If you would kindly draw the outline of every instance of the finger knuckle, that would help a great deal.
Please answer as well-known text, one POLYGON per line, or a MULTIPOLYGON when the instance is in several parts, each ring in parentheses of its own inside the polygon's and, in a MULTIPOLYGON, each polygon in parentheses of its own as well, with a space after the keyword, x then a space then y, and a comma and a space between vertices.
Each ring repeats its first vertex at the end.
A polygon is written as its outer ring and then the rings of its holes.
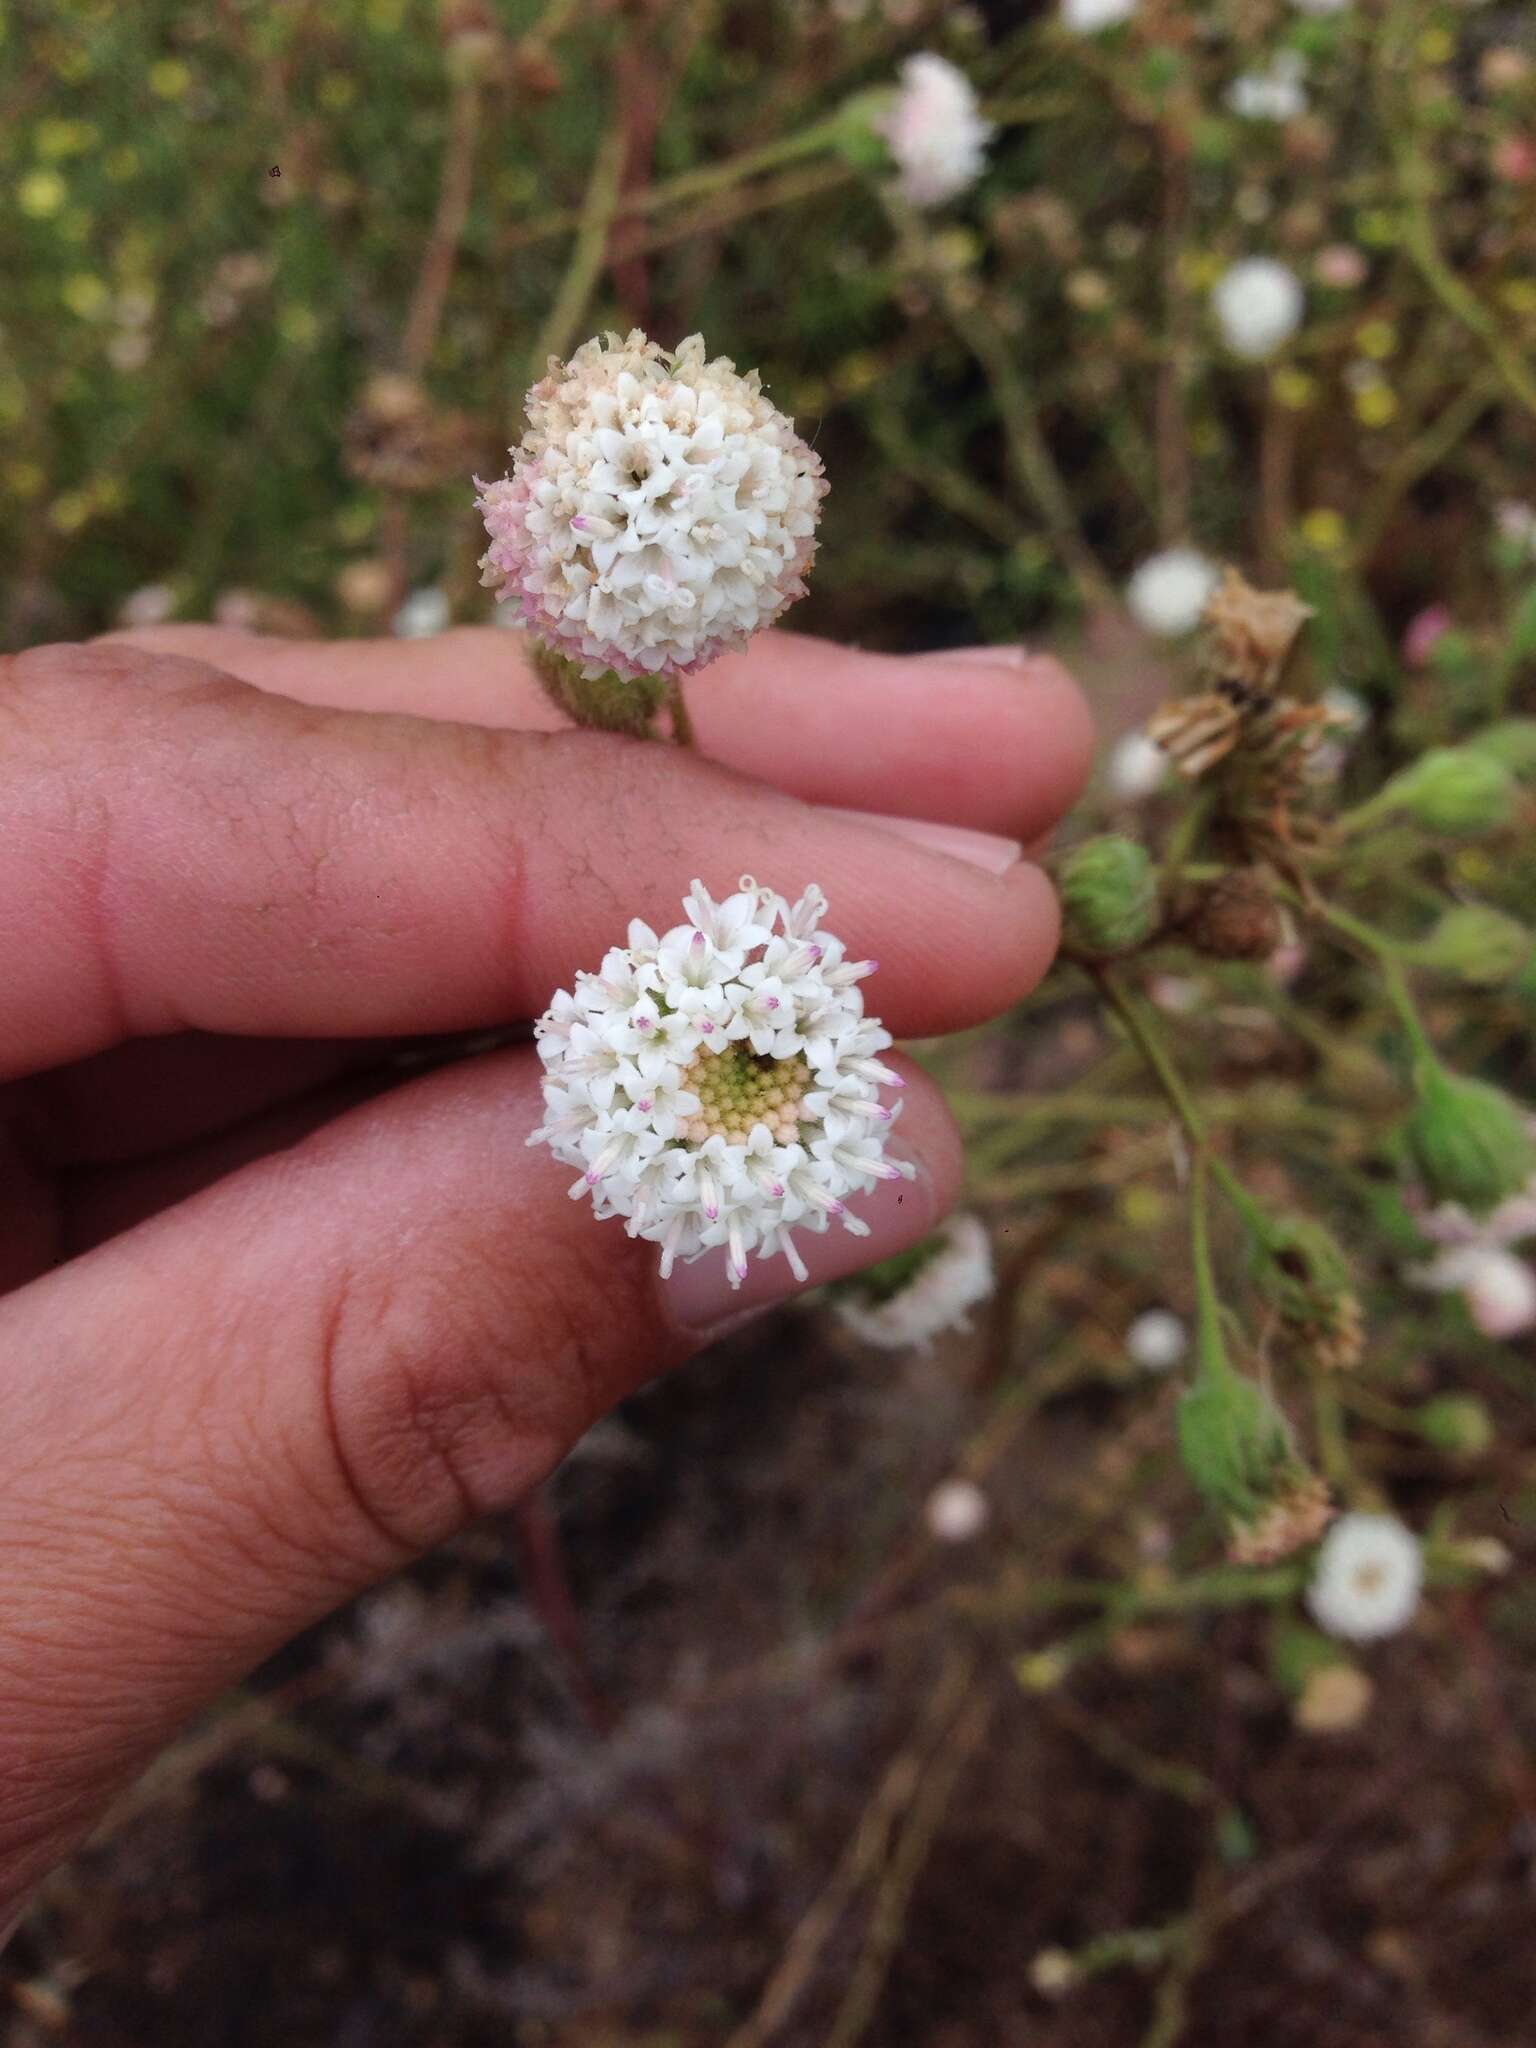
POLYGON ((589 1290, 578 1295, 545 1275, 474 1252, 439 1250, 400 1279, 382 1265, 337 1285, 322 1322, 320 1369, 331 1449, 346 1492, 374 1531, 406 1553, 428 1547, 471 1519, 503 1509, 546 1473, 596 1417, 600 1407, 601 1316, 589 1290))

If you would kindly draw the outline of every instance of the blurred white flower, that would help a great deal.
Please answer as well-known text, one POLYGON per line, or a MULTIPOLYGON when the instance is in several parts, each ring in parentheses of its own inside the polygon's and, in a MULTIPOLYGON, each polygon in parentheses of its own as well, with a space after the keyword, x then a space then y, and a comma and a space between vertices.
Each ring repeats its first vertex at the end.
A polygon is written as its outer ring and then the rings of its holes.
POLYGON ((839 1319, 864 1342, 881 1349, 930 1349, 933 1339, 946 1330, 969 1328, 969 1310, 993 1293, 994 1275, 990 1239, 978 1217, 959 1212, 946 1219, 937 1232, 938 1246, 898 1292, 876 1304, 853 1293, 838 1295, 833 1302, 839 1319))
POLYGON ((1409 1269, 1408 1278, 1416 1285, 1437 1291, 1461 1292, 1474 1325, 1485 1335, 1495 1339, 1509 1338, 1536 1326, 1536 1270, 1511 1251, 1493 1243, 1474 1242, 1445 1248, 1427 1264, 1409 1269))
POLYGON ((1536 508, 1524 501, 1507 500, 1500 503, 1495 514, 1496 526, 1501 538, 1515 546, 1526 550, 1536 559, 1536 508))
POLYGON ((1327 1633, 1350 1640, 1365 1641, 1387 1636, 1403 1628, 1418 1608, 1423 1578, 1422 1551, 1415 1535, 1391 1515, 1353 1512, 1336 1520, 1320 1547, 1306 1601, 1316 1621, 1327 1633))
POLYGON ((1092 34, 1120 24, 1130 19, 1136 11, 1138 0, 1061 0, 1061 18, 1064 26, 1075 33, 1092 34))
POLYGON ((925 1503, 924 1515, 930 1532, 939 1542, 954 1543, 968 1541, 981 1532, 990 1518, 990 1503, 981 1488, 968 1479, 952 1478, 935 1487, 925 1503))
POLYGON ((160 582, 144 586, 131 593, 121 602, 116 615, 118 625, 127 628, 139 628, 157 625, 172 617, 178 602, 177 592, 170 583, 160 582))
POLYGON ((1127 586, 1127 603, 1134 617, 1147 632, 1174 638, 1188 633, 1198 625, 1205 606, 1220 580, 1216 566, 1196 549, 1176 546, 1149 557, 1136 569, 1127 586))
POLYGON ((1169 1371, 1182 1361, 1188 1350, 1188 1332, 1184 1321, 1170 1310, 1150 1309, 1137 1316, 1127 1330, 1125 1340, 1127 1353, 1133 1362, 1144 1371, 1158 1373, 1169 1371))
POLYGON ((1303 82, 1306 72, 1306 60, 1298 51, 1284 49, 1276 53, 1266 68, 1241 75, 1231 85, 1226 96, 1229 108, 1241 118, 1282 122, 1296 118, 1305 112, 1308 104, 1303 82))
POLYGON ((1261 360, 1273 354, 1298 330, 1304 313, 1304 292, 1300 280, 1288 266, 1270 257, 1247 258, 1229 267, 1212 289, 1213 311, 1229 349, 1248 360, 1261 360))
POLYGON ((976 95, 967 77, 954 64, 930 52, 910 56, 902 66, 900 90, 892 107, 878 124, 898 167, 897 185, 902 197, 917 207, 934 207, 952 199, 976 181, 985 165, 985 147, 996 130, 980 116, 976 95))
POLYGON ((1301 12, 1316 16, 1321 16, 1343 12, 1350 6, 1352 0, 1292 0, 1292 4, 1301 12))
POLYGON ((1167 754, 1144 730, 1137 730, 1123 736, 1111 750, 1106 767, 1106 779, 1111 792, 1122 801, 1138 802, 1156 793, 1163 786, 1170 763, 1167 754))
POLYGON ((446 593, 438 587, 427 586, 410 593, 395 614, 391 623, 391 631, 398 637, 429 637, 446 630, 451 618, 451 607, 446 593))

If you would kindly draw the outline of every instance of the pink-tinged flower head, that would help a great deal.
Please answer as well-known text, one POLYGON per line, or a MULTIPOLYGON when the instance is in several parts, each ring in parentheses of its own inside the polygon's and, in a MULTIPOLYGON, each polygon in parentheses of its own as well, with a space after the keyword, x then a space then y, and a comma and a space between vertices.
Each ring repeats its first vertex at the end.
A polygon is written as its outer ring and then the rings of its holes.
POLYGON ((1411 668, 1421 668, 1428 663, 1438 643, 1454 623, 1449 608, 1442 604, 1434 604, 1423 609, 1415 615, 1405 630, 1402 642, 1403 658, 1411 668))
POLYGON ((757 371, 741 376, 727 357, 706 360, 702 336, 692 335, 670 353, 638 331, 587 341, 564 366, 551 359, 549 372, 527 395, 528 430, 512 454, 511 474, 490 484, 475 479, 490 544, 481 560, 482 582, 519 610, 522 625, 593 678, 610 669, 626 679, 688 675, 774 621, 804 590, 825 483, 820 460, 762 393, 757 371))
POLYGON ((996 130, 980 116, 975 92, 966 76, 945 58, 927 52, 910 56, 902 66, 900 90, 880 126, 897 167, 897 185, 904 199, 923 208, 944 204, 974 183, 984 167, 986 145, 996 130))

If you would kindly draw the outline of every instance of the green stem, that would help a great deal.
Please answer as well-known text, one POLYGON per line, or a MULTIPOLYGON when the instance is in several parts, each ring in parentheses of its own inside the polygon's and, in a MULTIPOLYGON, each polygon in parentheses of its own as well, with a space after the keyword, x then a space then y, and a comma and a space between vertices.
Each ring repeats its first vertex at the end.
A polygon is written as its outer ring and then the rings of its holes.
POLYGON ((1173 1110, 1196 1157, 1204 1159, 1223 1192, 1252 1235, 1262 1242, 1267 1233, 1265 1214, 1224 1161, 1212 1154, 1205 1120, 1168 1053, 1157 1028, 1141 1006, 1133 1001, 1109 967, 1099 966, 1091 972, 1109 1006, 1121 1020, 1146 1061, 1173 1110))
POLYGON ((1325 922, 1348 937, 1378 965, 1387 994, 1413 1050, 1416 1061, 1438 1066, 1440 1061, 1424 1027, 1403 968, 1400 943, 1337 905, 1317 898, 1313 907, 1325 922))
POLYGON ((625 150, 625 137, 621 123, 614 121, 606 129, 592 165, 575 239, 562 283, 530 357, 529 374, 535 380, 544 373, 550 357, 564 358, 584 320, 605 259, 610 230, 617 213, 625 150))
POLYGON ((670 719, 672 742, 678 746, 696 750, 697 742, 694 728, 686 703, 681 679, 674 677, 669 686, 667 702, 670 719))
POLYGON ((1220 1298, 1216 1285, 1209 1244, 1208 1153, 1203 1147, 1194 1153, 1189 1201, 1192 1262, 1196 1289, 1198 1366, 1201 1377, 1208 1380, 1231 1380, 1233 1370, 1227 1355, 1220 1298))

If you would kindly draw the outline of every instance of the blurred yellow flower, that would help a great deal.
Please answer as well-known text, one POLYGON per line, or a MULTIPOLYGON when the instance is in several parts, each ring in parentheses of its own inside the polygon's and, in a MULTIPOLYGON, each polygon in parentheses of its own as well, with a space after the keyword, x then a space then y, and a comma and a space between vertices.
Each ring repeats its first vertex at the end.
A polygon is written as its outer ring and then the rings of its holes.
POLYGON ((37 169, 25 174, 16 187, 17 204, 23 213, 34 219, 45 219, 57 214, 66 202, 69 190, 62 176, 54 170, 37 169))
POLYGON ((1300 533, 1309 546, 1321 553, 1333 553, 1341 551, 1347 543, 1347 528, 1343 517, 1333 508, 1315 508, 1304 515, 1300 523, 1300 533))
POLYGON ((175 100, 184 96, 193 82, 193 74, 189 66, 181 59, 169 57, 160 59, 149 67, 148 81, 151 92, 162 99, 175 100))
POLYGON ((96 145, 100 132, 92 122, 58 118, 44 118, 39 120, 33 132, 33 142, 37 154, 46 160, 54 160, 84 153, 96 145))
POLYGON ((48 508, 48 523, 59 533, 69 534, 79 531, 90 519, 94 510, 94 503, 90 493, 82 488, 62 493, 48 508))
POLYGON ((1374 360, 1384 360, 1395 352, 1399 344, 1398 331, 1392 323, 1383 319, 1374 319, 1364 323, 1356 335, 1356 346, 1361 354, 1374 360))
POLYGON ((277 326, 281 338, 296 348, 305 349, 314 345, 321 333, 321 322, 314 310, 306 305, 296 304, 284 308, 278 317, 277 326))
POLYGON ((1399 411, 1399 401, 1389 386, 1381 382, 1372 382, 1355 393, 1353 403, 1357 418, 1367 427, 1379 428, 1389 424, 1399 411))
POLYGON ((1536 314, 1536 279, 1526 278, 1516 278, 1505 281, 1499 288, 1499 297, 1507 308, 1518 315, 1536 314))
POLYGON ((1277 403, 1288 410, 1303 411, 1315 403, 1318 395, 1317 380, 1307 373, 1286 365, 1278 370, 1272 378, 1271 387, 1277 403))
POLYGON ((1444 27, 1436 26, 1425 30, 1418 39, 1418 54, 1426 64, 1436 65, 1450 62, 1456 53, 1456 43, 1454 35, 1444 27))
POLYGON ((1396 214, 1387 208, 1370 208, 1362 211, 1355 220, 1355 238, 1366 246, 1379 248, 1393 246, 1400 238, 1400 224, 1396 214))
POLYGON ((110 290, 104 280, 90 273, 78 273, 67 278, 61 287, 60 296, 67 309, 79 317, 86 319, 95 318, 104 310, 110 299, 110 290))
POLYGON ((321 106, 330 111, 341 111, 351 106, 356 98, 356 82, 349 74, 342 72, 327 73, 321 80, 317 92, 317 97, 321 106))
POLYGON ((4 473, 4 480, 7 488, 14 497, 24 500, 36 497, 46 485, 46 474, 41 465, 29 460, 21 459, 7 464, 4 473))

